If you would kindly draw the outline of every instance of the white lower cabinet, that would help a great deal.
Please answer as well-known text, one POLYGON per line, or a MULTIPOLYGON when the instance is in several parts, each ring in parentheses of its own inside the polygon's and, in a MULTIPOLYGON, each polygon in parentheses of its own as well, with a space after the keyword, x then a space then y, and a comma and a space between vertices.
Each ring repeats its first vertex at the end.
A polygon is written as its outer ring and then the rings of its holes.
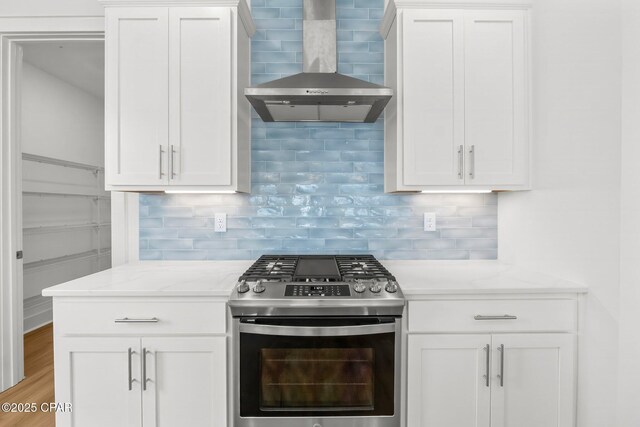
POLYGON ((225 320, 226 304, 220 301, 192 298, 115 298, 107 301, 96 298, 54 298, 55 355, 55 402, 72 404, 72 412, 56 412, 56 426, 61 427, 223 427, 227 426, 227 341, 225 320))
POLYGON ((572 329, 577 322, 560 322, 550 326, 545 321, 546 316, 532 317, 538 308, 546 307, 548 316, 555 316, 552 308, 560 306, 576 313, 577 299, 534 299, 528 305, 526 300, 464 300, 420 301, 410 302, 408 310, 409 330, 407 345, 407 427, 575 427, 576 351, 577 331, 572 329), (424 323, 426 304, 434 307, 445 306, 449 309, 448 314, 432 319, 431 323, 424 323))

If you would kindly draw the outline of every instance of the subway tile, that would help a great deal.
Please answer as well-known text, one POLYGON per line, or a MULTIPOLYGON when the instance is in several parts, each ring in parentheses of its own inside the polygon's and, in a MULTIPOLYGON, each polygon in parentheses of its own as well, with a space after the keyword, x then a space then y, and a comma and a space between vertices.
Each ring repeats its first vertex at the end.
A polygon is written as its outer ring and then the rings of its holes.
POLYGON ((325 249, 340 250, 348 249, 367 250, 368 248, 368 241, 364 239, 325 239, 325 249))
MULTIPOLYGON (((380 34, 377 30, 357 31, 352 31, 353 36, 352 40, 357 41, 378 42, 383 40, 380 34)), ((383 63, 385 61, 365 61, 367 62, 379 63, 383 63)), ((364 61, 356 61, 359 62, 364 62, 364 61)))
POLYGON ((210 250, 206 252, 206 260, 248 260, 255 259, 256 257, 251 250, 210 250))
POLYGON ((461 239, 457 240, 457 248, 462 249, 494 249, 498 247, 497 239, 486 239, 480 238, 478 239, 461 239))
POLYGON ((257 161, 291 161, 295 160, 296 156, 296 151, 279 151, 257 150, 253 150, 251 154, 252 154, 252 160, 257 161))
POLYGON ((357 130, 355 131, 355 135, 356 139, 362 139, 371 140, 369 139, 383 140, 384 138, 384 134, 382 130, 367 130, 361 129, 363 130, 357 130))
POLYGON ((349 229, 323 228, 310 228, 308 231, 310 238, 335 239, 350 239, 354 237, 354 231, 349 229))
POLYGON ((265 170, 269 172, 307 172, 310 168, 308 163, 304 162, 296 162, 290 161, 288 162, 265 162, 265 170))
POLYGON ((336 0, 336 8, 353 8, 354 6, 354 0, 336 0))
POLYGON ((371 209, 371 215, 374 216, 397 217, 411 217, 413 214, 413 210, 408 207, 376 207, 371 209))
POLYGON ((139 227, 140 229, 149 228, 156 228, 163 227, 163 219, 161 218, 142 218, 142 216, 139 220, 139 227))
MULTIPOLYGON (((263 18, 271 19, 280 17, 280 12, 284 9, 272 7, 270 8, 254 8, 252 11, 252 17, 255 19, 265 19, 263 18)), ((286 18, 288 17, 283 17, 286 18)))
POLYGON ((257 173, 252 173, 251 178, 252 182, 264 184, 265 183, 277 183, 281 182, 280 179, 280 173, 274 172, 255 172, 257 173))
POLYGON ((384 52, 384 43, 375 41, 373 42, 368 42, 369 47, 368 48, 370 52, 384 52))
POLYGON ((333 129, 312 129, 310 134, 312 138, 317 139, 340 139, 353 138, 354 132, 348 129, 335 128, 333 129))
POLYGON ((348 206, 353 205, 353 198, 350 196, 336 196, 332 195, 330 196, 311 196, 309 203, 315 206, 348 206))
POLYGON ((295 53, 291 52, 265 52, 253 51, 252 54, 252 61, 268 63, 291 63, 296 62, 296 58, 295 53))
POLYGON ((217 240, 194 240, 193 245, 194 249, 237 249, 237 240, 233 239, 219 239, 217 240))
POLYGON ((385 238, 381 239, 375 238, 368 239, 369 248, 375 250, 392 250, 411 249, 413 241, 410 239, 391 239, 385 238))
POLYGON ((467 227, 468 228, 449 228, 441 230, 441 235, 443 238, 464 239, 489 238, 497 238, 497 228, 485 228, 475 227, 471 228, 467 227))
POLYGON ((317 195, 338 194, 339 190, 339 184, 334 184, 331 183, 327 184, 295 184, 295 192, 299 194, 312 194, 317 195))
POLYGON ((334 173, 349 173, 354 171, 353 163, 349 162, 307 162, 303 163, 306 164, 311 172, 334 173))
POLYGON ((416 249, 430 249, 432 250, 453 249, 457 248, 455 239, 444 239, 417 239, 413 241, 413 247, 416 249))
POLYGON ((325 211, 325 207, 307 206, 288 206, 284 207, 283 216, 302 217, 309 216, 312 217, 318 217, 324 215, 325 211))
POLYGON ((365 152, 361 151, 344 151, 340 153, 340 158, 342 161, 365 162, 383 162, 384 158, 384 155, 382 151, 369 151, 365 152))
POLYGON ((277 18, 275 19, 253 19, 255 24, 256 28, 263 29, 294 29, 296 28, 294 19, 289 19, 277 18))
MULTIPOLYGON (((273 40, 252 40, 252 50, 255 51, 265 52, 272 51, 281 51, 282 49, 281 41, 273 40)), ((252 72, 260 74, 265 73, 274 72, 272 71, 266 71, 268 70, 267 66, 273 64, 258 63, 257 65, 263 66, 254 68, 252 64, 252 72)))
MULTIPOLYGON (((368 151, 369 147, 368 141, 350 140, 334 139, 325 141, 325 150, 332 151, 368 151)), ((351 136, 353 133, 351 130, 351 136)))
POLYGON ((338 7, 336 10, 336 15, 337 21, 348 19, 369 19, 369 12, 366 8, 338 7))
POLYGON ((370 212, 368 208, 364 207, 328 207, 324 210, 326 210, 326 216, 349 217, 357 217, 370 216, 370 212))
POLYGON ((382 18, 384 14, 384 9, 381 7, 376 7, 374 8, 369 8, 369 18, 372 19, 382 19, 382 18))
POLYGON ((281 50, 285 52, 302 52, 302 41, 282 41, 281 44, 281 50))
POLYGON ((340 160, 341 156, 341 152, 329 151, 300 151, 295 153, 295 159, 298 161, 316 161, 335 162, 340 160))
POLYGON ((300 7, 300 0, 265 0, 265 6, 269 8, 281 8, 300 7))
POLYGON ((283 242, 283 247, 291 253, 300 253, 300 250, 312 250, 325 249, 325 239, 307 239, 305 240, 287 240, 283 242))
POLYGON ((151 239, 174 238, 178 237, 178 229, 162 228, 140 228, 139 235, 140 239, 151 239))
POLYGON ((292 228, 296 226, 296 218, 290 217, 256 217, 252 219, 252 228, 292 228))
MULTIPOLYGON (((382 75, 384 72, 384 64, 380 63, 381 64, 353 64, 353 70, 354 74, 377 74, 382 75)), ((361 42, 362 44, 367 45, 367 51, 368 49, 368 43, 361 42)))
POLYGON ((339 226, 339 218, 321 217, 316 218, 312 217, 302 217, 297 219, 293 218, 286 218, 288 219, 292 219, 296 222, 298 227, 307 228, 334 228, 339 226))
POLYGON ((284 150, 312 151, 320 151, 324 150, 325 146, 325 142, 321 140, 292 140, 285 140, 281 142, 281 148, 284 150))
POLYGON ((340 190, 341 194, 360 194, 358 195, 367 194, 378 194, 384 192, 383 186, 378 184, 340 184, 340 190))
POLYGON ((384 4, 382 0, 354 0, 354 4, 355 8, 382 8, 384 4))
MULTIPOLYGON (((280 11, 280 16, 283 18, 302 19, 303 17, 303 11, 302 7, 301 7, 284 7, 279 9, 280 11)), ((300 2, 298 5, 298 6, 302 3, 300 2)))
POLYGON ((206 226, 206 218, 191 218, 169 217, 164 217, 164 227, 170 228, 175 227, 181 228, 182 227, 202 227, 206 226))
POLYGON ((368 42, 364 42, 342 41, 338 41, 338 51, 343 53, 350 52, 362 52, 362 53, 370 51, 368 42))
MULTIPOLYGON (((273 73, 286 74, 290 75, 295 74, 302 72, 302 64, 298 63, 267 63, 266 66, 266 73, 273 73)), ((274 136, 270 136, 271 138, 274 136)))
POLYGON ((244 239, 248 238, 250 239, 261 238, 265 237, 265 229, 255 228, 254 229, 246 228, 230 229, 228 228, 226 233, 216 233, 222 235, 224 239, 244 239))
POLYGON ((324 175, 316 173, 294 172, 281 172, 280 175, 280 179, 282 183, 306 184, 321 183, 324 181, 324 175))
POLYGON ((272 139, 308 139, 309 135, 309 130, 301 128, 293 128, 289 129, 267 129, 267 138, 272 139))
POLYGON ((149 240, 149 249, 159 249, 163 250, 168 249, 193 249, 193 244, 192 240, 188 239, 175 239, 153 239, 149 240))
POLYGON ((139 256, 140 260, 162 260, 162 251, 158 250, 154 250, 142 249, 139 252, 139 256))
POLYGON ((276 228, 272 229, 265 229, 265 238, 290 239, 309 239, 309 234, 307 229, 295 228, 289 228, 283 229, 276 228))
POLYGON ((497 206, 493 206, 473 207, 461 207, 456 210, 460 216, 497 216, 497 206))
POLYGON ((339 226, 342 228, 351 228, 355 229, 364 228, 379 228, 384 227, 384 223, 381 217, 344 217, 339 219, 339 226))
POLYGON ((264 73, 266 74, 253 74, 251 80, 251 81, 253 85, 257 85, 281 78, 279 74, 268 74, 264 73))
POLYGON ((384 164, 381 162, 370 162, 354 161, 353 166, 354 172, 373 173, 379 173, 383 172, 384 168, 384 164))
POLYGON ((148 215, 151 217, 189 217, 193 216, 193 211, 191 207, 161 206, 150 206, 149 208, 148 215))
POLYGON ((337 32, 337 37, 336 37, 338 42, 343 41, 353 41, 354 39, 354 32, 351 30, 342 30, 338 29, 337 32))
POLYGON ((282 240, 278 239, 243 239, 238 241, 238 249, 262 249, 266 250, 271 249, 278 249, 282 248, 282 240))
POLYGON ((278 216, 282 216, 283 214, 283 208, 281 207, 276 207, 270 206, 272 207, 263 206, 265 207, 258 207, 256 211, 256 215, 259 216, 263 217, 278 216))
POLYGON ((369 174, 349 173, 333 173, 326 176, 326 182, 330 183, 347 184, 363 184, 369 182, 369 174))
MULTIPOLYGON (((302 31, 296 30, 282 30, 270 29, 265 31, 265 39, 268 40, 291 41, 302 41, 302 31)), ((275 61, 271 61, 267 55, 264 56, 264 58, 268 60, 264 62, 277 62, 275 61)), ((296 62, 294 61, 283 61, 286 62, 296 62)), ((282 61, 276 61, 279 62, 284 62, 282 61)))
POLYGON ((369 239, 374 238, 381 238, 390 239, 394 238, 398 236, 398 230, 393 228, 375 228, 371 229, 358 229, 354 230, 354 237, 359 238, 365 238, 369 239))

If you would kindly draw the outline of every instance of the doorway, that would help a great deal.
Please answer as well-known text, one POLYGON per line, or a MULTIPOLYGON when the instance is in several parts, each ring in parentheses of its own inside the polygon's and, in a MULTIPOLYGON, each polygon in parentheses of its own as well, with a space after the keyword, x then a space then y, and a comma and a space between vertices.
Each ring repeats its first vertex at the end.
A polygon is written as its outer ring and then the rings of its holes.
MULTIPOLYGON (((100 164, 90 164, 88 169, 74 168, 73 161, 61 156, 57 157, 42 151, 34 154, 25 151, 25 160, 23 156, 21 135, 23 131, 22 116, 22 85, 24 48, 31 44, 35 49, 39 43, 98 42, 101 47, 104 42, 104 19, 100 17, 52 17, 35 20, 27 18, 0 19, 0 135, 0 249, 0 384, 0 392, 15 385, 24 379, 24 324, 27 320, 27 328, 47 323, 51 316, 50 302, 45 299, 29 301, 28 320, 24 318, 25 296, 23 282, 24 273, 29 269, 37 272, 41 266, 31 264, 24 268, 22 264, 48 260, 29 258, 23 247, 23 241, 27 233, 37 234, 35 227, 54 227, 54 223, 38 224, 35 220, 38 216, 31 216, 24 226, 33 230, 23 230, 23 199, 30 197, 57 197, 67 201, 83 198, 94 200, 103 196, 96 193, 84 194, 74 185, 80 182, 71 179, 68 194, 48 195, 23 194, 23 163, 40 163, 44 167, 54 167, 89 171, 99 169, 100 164), (56 159, 66 161, 65 165, 57 164, 56 159)), ((54 175, 25 173, 24 191, 35 193, 53 193, 54 185, 65 185, 61 174, 57 182, 54 175)), ((37 243, 30 243, 31 255, 49 248, 37 243)), ((60 218, 46 204, 46 211, 41 218, 50 219, 60 218)), ((100 212, 105 212, 108 223, 108 208, 106 203, 100 212)), ((106 249, 103 266, 110 262, 106 249)), ((36 290, 29 290, 31 297, 40 293, 36 290)), ((80 225, 77 223, 58 223, 57 225, 80 225)), ((110 233, 100 230, 101 237, 110 233)), ((85 167, 88 163, 76 161, 85 167)), ((116 215, 116 220, 121 222, 120 215, 116 215)), ((72 261, 70 257, 59 261, 72 261)), ((38 169, 33 165, 24 168, 38 169)), ((68 252, 65 256, 79 254, 68 252)), ((43 228, 42 231, 57 231, 43 228)))

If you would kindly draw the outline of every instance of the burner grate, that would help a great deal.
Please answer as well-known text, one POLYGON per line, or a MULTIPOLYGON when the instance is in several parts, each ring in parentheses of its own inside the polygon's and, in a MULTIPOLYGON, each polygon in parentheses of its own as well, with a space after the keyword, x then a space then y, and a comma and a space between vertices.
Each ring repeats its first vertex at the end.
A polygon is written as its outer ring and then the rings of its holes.
POLYGON ((241 276, 240 280, 252 281, 263 280, 271 280, 285 282, 305 280, 316 281, 350 281, 358 279, 372 280, 379 279, 395 280, 394 276, 390 274, 373 255, 340 255, 336 256, 318 255, 292 256, 263 255, 241 276), (304 260, 304 268, 299 268, 303 265, 299 260, 304 260), (326 262, 330 259, 336 263, 326 262), (314 266, 314 259, 318 261, 314 266), (328 269, 329 264, 334 266, 328 269), (337 264, 338 271, 334 270, 337 264), (306 271, 303 275, 301 270, 306 271))

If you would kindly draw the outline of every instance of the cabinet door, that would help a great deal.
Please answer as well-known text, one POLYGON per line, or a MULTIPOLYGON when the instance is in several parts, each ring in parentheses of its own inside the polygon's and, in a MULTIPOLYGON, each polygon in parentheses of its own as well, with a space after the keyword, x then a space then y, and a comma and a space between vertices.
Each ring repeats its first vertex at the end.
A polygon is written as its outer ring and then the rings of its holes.
POLYGON ((231 9, 220 7, 171 8, 170 13, 170 152, 170 183, 177 185, 232 185, 232 112, 237 110, 232 103, 232 62, 231 9))
POLYGON ((493 357, 491 411, 492 427, 574 427, 575 397, 575 336, 568 334, 519 334, 517 335, 493 335, 493 357), (502 383, 499 376, 502 372, 502 383))
POLYGON ((168 182, 167 168, 168 154, 168 8, 146 7, 142 8, 106 8, 106 139, 105 143, 106 163, 106 185, 162 185, 168 182))
POLYGON ((526 54, 524 11, 475 11, 465 14, 465 52, 464 57, 465 79, 465 138, 467 162, 466 171, 466 184, 477 185, 522 185, 527 183, 529 162, 526 54))
POLYGON ((195 427, 226 426, 227 399, 226 358, 226 337, 164 337, 162 338, 142 338, 142 345, 145 358, 147 383, 143 395, 143 418, 145 427, 162 427, 185 426, 195 427))
POLYGON ((98 338, 88 337, 65 338, 56 341, 55 365, 56 401, 62 403, 72 403, 72 412, 56 412, 56 426, 61 427, 81 426, 104 427, 120 426, 125 427, 138 427, 142 424, 140 394, 140 342, 139 338, 105 337, 98 338))
POLYGON ((413 427, 449 427, 453 426, 476 427, 490 427, 490 388, 486 383, 487 363, 490 353, 487 349, 491 340, 491 335, 410 335, 408 339, 408 362, 407 425, 413 427))
POLYGON ((464 19, 461 11, 403 10, 402 48, 402 82, 398 92, 403 98, 398 101, 402 106, 403 122, 400 126, 402 130, 403 158, 403 185, 459 185, 464 183, 463 169, 464 123, 464 36, 463 31, 464 19))

